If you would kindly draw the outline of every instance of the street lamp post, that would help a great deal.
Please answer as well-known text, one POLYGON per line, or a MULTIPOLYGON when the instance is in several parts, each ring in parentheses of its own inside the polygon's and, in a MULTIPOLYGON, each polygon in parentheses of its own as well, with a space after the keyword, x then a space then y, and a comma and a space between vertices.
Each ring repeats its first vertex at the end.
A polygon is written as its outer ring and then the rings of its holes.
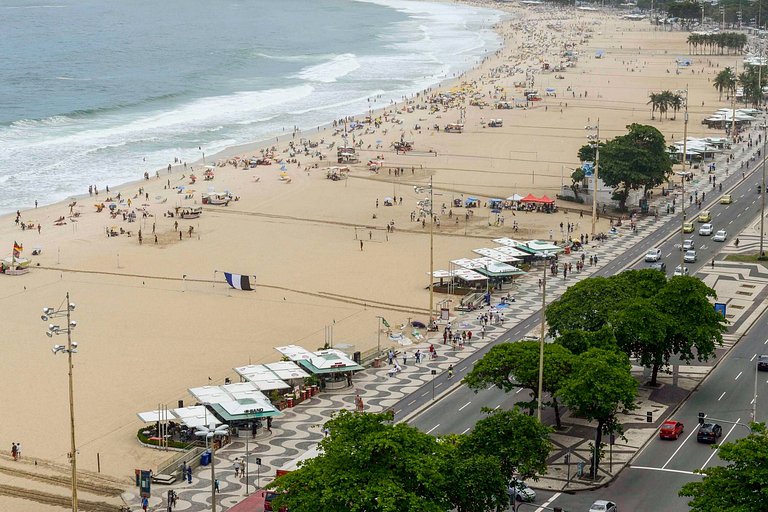
POLYGON ((549 255, 545 253, 544 257, 543 276, 542 298, 541 317, 540 345, 539 364, 538 389, 537 414, 538 421, 541 421, 542 411, 542 407, 544 360, 545 326, 546 292, 547 264, 549 261, 549 255))
POLYGON ((77 481, 77 456, 75 434, 74 407, 73 370, 72 355, 77 353, 77 342, 72 341, 72 331, 77 327, 77 322, 71 319, 71 313, 75 308, 75 304, 70 301, 69 293, 67 292, 64 306, 56 309, 49 307, 43 308, 42 320, 46 322, 52 318, 61 317, 66 317, 67 325, 63 330, 59 325, 49 324, 46 335, 51 338, 55 335, 67 334, 67 345, 55 345, 52 349, 54 354, 61 352, 66 353, 68 357, 68 377, 69 399, 71 455, 71 478, 72 512, 78 512, 77 481))
POLYGON ((679 174, 681 177, 682 190, 681 205, 681 256, 680 267, 681 275, 685 275, 684 268, 685 270, 685 252, 683 249, 685 235, 684 231, 686 218, 685 195, 685 181, 687 177, 686 171, 687 155, 687 130, 689 117, 688 114, 688 88, 686 84, 686 89, 677 91, 677 94, 684 94, 684 138, 683 145, 682 170, 679 174))
POLYGON ((752 422, 757 422, 756 412, 757 406, 758 394, 757 389, 758 391, 758 380, 759 370, 758 366, 759 362, 759 359, 755 361, 755 368, 754 389, 752 407, 752 422))
POLYGON ((595 149, 595 163, 593 179, 593 197, 592 214, 591 235, 594 240, 596 230, 597 208, 597 190, 599 175, 599 139, 600 123, 598 117, 596 125, 592 126, 591 125, 585 126, 585 130, 590 131, 586 138, 595 149))
POLYGON ((194 433, 199 437, 205 437, 207 445, 209 439, 211 439, 210 447, 211 461, 210 459, 211 471, 211 494, 212 498, 211 511, 216 512, 216 490, 215 467, 215 437, 222 437, 227 435, 229 426, 225 424, 216 427, 212 424, 208 427, 201 427, 194 433))
POLYGON ((768 158, 768 154, 766 154, 766 137, 768 134, 768 124, 763 122, 763 149, 761 191, 761 205, 760 228, 760 242, 759 257, 765 257, 764 246, 764 227, 765 213, 766 181, 766 158, 768 158))

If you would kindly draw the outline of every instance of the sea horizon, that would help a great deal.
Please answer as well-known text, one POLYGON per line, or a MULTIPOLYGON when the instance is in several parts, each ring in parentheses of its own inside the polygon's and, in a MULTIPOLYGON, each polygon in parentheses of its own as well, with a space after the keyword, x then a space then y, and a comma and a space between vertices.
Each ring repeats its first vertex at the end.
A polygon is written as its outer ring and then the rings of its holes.
POLYGON ((86 193, 89 185, 116 187, 167 166, 177 158, 190 163, 234 147, 257 143, 292 131, 294 126, 306 131, 342 117, 379 109, 460 74, 500 47, 501 40, 491 28, 505 15, 500 11, 459 4, 401 0, 324 0, 290 5, 264 0, 244 4, 223 0, 171 0, 160 5, 144 0, 125 5, 104 5, 94 0, 62 0, 44 3, 19 0, 0 8, 8 22, 10 36, 0 45, 12 59, 0 75, 0 151, 0 213, 53 203, 86 193), (243 31, 229 29, 253 13, 274 21, 269 24, 246 24, 243 31), (171 11, 180 21, 180 26, 162 26, 171 11), (68 27, 60 32, 48 30, 52 24, 68 27), (289 28, 291 22, 307 28, 298 32, 289 28))

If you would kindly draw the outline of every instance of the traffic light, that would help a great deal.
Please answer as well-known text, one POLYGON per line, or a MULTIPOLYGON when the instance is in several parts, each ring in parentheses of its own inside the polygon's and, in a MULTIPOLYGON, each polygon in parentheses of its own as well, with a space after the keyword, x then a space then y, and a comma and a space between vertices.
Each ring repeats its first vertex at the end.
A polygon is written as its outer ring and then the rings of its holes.
POLYGON ((647 411, 646 416, 646 421, 649 423, 653 423, 653 415, 652 411, 647 411))
POLYGON ((703 424, 704 423, 705 413, 701 412, 699 412, 698 415, 698 420, 699 424, 703 424))

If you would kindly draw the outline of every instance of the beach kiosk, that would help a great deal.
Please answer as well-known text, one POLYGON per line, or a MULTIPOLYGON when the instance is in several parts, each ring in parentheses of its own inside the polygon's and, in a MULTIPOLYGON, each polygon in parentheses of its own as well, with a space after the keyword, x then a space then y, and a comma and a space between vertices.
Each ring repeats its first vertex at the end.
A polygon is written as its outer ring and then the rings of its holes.
POLYGON ((352 376, 354 372, 363 370, 364 368, 341 351, 333 349, 328 349, 312 352, 296 345, 276 347, 276 350, 311 374, 318 377, 321 383, 321 388, 328 389, 339 389, 352 385, 352 376))

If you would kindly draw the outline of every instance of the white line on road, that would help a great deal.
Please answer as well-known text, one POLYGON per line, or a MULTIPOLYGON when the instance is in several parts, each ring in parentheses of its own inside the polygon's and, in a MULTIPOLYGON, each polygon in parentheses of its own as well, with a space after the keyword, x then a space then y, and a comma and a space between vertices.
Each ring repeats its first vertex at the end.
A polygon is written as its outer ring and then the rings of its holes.
POLYGON ((723 392, 718 399, 718 401, 721 401, 724 396, 725 396, 726 392, 723 392))
POLYGON ((425 392, 420 396, 425 396, 429 394, 429 392, 425 392))
POLYGON ((694 428, 685 439, 669 458, 666 462, 662 467, 661 470, 666 469, 666 467, 672 460, 682 448, 685 444, 691 437, 691 436, 697 432, 694 428))
POLYGON ((739 373, 734 379, 734 380, 738 380, 738 379, 742 374, 744 372, 739 372, 739 373))
POLYGON ((442 385, 442 382, 435 384, 435 387, 438 387, 442 385))
POLYGON ((471 400, 470 402, 468 402, 460 408, 458 410, 460 411, 467 407, 467 406, 471 404, 471 400))
POLYGON ((550 504, 562 494, 559 492, 557 493, 556 493, 552 496, 544 503, 538 508, 537 508, 535 512, 542 512, 545 510, 549 510, 548 504, 549 505, 550 504))
POLYGON ((469 431, 471 427, 469 427, 465 429, 461 434, 461 435, 465 434, 469 431))
POLYGON ((656 471, 661 471, 677 473, 695 475, 696 473, 689 471, 670 469, 650 467, 640 466, 633 466, 635 465, 629 467, 632 469, 636 469, 656 471))
POLYGON ((409 406, 413 404, 413 402, 414 404, 416 400, 415 399, 411 401, 406 405, 410 405, 409 406))
POLYGON ((494 388, 495 386, 496 385, 491 385, 487 388, 486 389, 486 390, 490 390, 494 388))
POLYGON ((751 357, 750 362, 754 361, 754 360, 757 356, 757 354, 754 354, 752 358, 751 357))
POLYGON ((498 405, 495 407, 494 406, 494 410, 500 409, 499 408, 501 404, 500 404, 498 405))
MULTIPOLYGON (((724 442, 727 438, 732 432, 740 421, 740 417, 739 419, 737 419, 735 423, 728 432, 723 438, 721 442, 724 442)), ((701 468, 702 470, 708 465, 712 458, 716 455, 718 450, 716 449, 710 456, 701 468)))
POLYGON ((438 424, 433 427, 433 428, 426 432, 428 434, 429 434, 435 430, 435 429, 439 427, 440 424, 438 424))
POLYGON ((519 388, 518 391, 515 392, 515 394, 518 394, 526 388, 519 388))

